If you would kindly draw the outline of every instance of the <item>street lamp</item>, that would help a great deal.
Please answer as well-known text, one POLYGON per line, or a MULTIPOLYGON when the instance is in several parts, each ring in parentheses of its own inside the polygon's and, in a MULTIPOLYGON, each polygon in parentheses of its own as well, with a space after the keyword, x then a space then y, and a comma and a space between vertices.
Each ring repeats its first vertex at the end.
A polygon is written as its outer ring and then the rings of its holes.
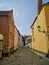
POLYGON ((37 30, 38 28, 39 33, 41 28, 39 25, 38 25, 37 30))

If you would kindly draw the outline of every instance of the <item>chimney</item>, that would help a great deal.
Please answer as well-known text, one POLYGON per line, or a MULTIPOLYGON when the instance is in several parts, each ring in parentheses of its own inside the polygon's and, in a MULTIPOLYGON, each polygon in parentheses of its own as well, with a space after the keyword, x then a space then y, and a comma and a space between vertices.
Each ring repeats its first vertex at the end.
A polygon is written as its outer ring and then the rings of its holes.
POLYGON ((42 8, 42 0, 38 0, 38 12, 37 10, 38 14, 39 14, 42 8))

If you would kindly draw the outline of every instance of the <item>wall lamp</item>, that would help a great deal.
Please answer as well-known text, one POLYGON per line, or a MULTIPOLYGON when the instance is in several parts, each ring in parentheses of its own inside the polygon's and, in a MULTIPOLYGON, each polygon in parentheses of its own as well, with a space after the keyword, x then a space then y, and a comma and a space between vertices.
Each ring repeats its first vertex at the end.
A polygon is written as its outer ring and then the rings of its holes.
POLYGON ((37 28, 39 32, 46 33, 45 31, 41 31, 41 26, 38 26, 37 28))
POLYGON ((38 26, 37 28, 39 32, 45 33, 46 36, 49 36, 49 32, 43 31, 41 31, 41 26, 38 26))

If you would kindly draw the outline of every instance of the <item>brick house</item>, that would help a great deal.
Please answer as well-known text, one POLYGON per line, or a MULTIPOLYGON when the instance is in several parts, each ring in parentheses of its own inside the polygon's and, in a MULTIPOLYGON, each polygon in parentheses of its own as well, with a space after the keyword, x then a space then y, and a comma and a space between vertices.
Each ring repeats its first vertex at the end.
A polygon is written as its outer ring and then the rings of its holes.
POLYGON ((13 10, 9 11, 0 11, 0 33, 3 34, 4 38, 3 49, 3 53, 7 54, 8 53, 12 52, 13 50, 14 38, 14 23, 13 14, 13 10))

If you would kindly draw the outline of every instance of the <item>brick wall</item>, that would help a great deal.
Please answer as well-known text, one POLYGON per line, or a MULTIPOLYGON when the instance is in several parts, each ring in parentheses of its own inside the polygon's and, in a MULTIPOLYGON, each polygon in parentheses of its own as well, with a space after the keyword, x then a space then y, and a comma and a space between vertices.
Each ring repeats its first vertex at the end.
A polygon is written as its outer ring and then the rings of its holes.
POLYGON ((8 53, 12 51, 13 51, 14 38, 14 25, 13 14, 13 10, 9 11, 0 11, 0 34, 1 32, 4 36, 4 42, 3 49, 4 53, 8 53))

